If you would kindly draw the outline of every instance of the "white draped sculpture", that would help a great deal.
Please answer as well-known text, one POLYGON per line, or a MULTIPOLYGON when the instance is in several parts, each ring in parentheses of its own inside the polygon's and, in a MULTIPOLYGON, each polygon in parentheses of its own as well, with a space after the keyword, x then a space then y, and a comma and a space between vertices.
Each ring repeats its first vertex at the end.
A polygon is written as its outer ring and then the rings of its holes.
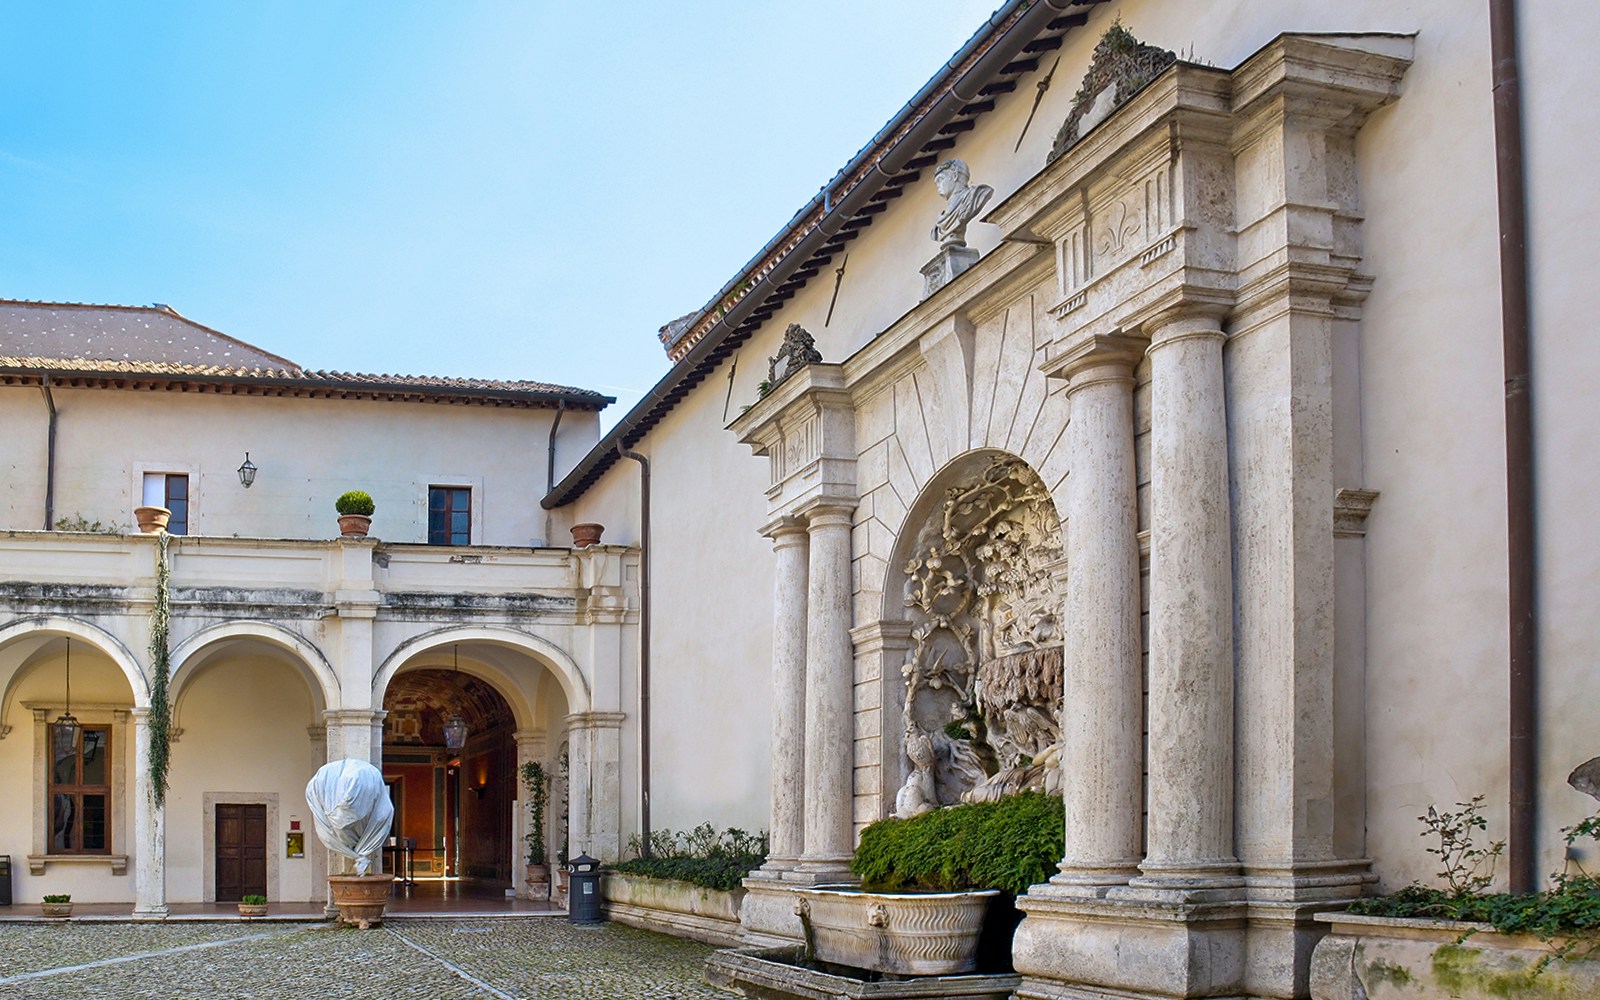
POLYGON ((366 761, 343 759, 328 763, 319 769, 307 785, 306 796, 319 839, 333 852, 354 859, 357 875, 369 875, 391 825, 393 808, 381 771, 366 761))

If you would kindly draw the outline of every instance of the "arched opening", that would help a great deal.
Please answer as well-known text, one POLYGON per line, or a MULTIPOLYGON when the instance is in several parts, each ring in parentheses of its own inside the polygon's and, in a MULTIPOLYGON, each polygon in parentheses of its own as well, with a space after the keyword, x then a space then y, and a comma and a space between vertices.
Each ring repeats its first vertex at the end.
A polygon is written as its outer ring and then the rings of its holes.
POLYGON ((319 654, 271 626, 232 622, 188 639, 174 650, 171 776, 166 808, 167 839, 166 866, 167 899, 174 902, 236 902, 245 895, 262 894, 273 900, 315 900, 322 897, 326 860, 304 800, 305 784, 326 759, 324 715, 330 700, 319 654), (298 832, 299 850, 287 849, 298 832))
POLYGON ((133 800, 136 749, 131 716, 138 694, 128 672, 130 663, 119 643, 93 626, 71 619, 57 618, 15 623, 0 632, 0 689, 4 690, 3 713, 0 717, 0 778, 14 797, 0 820, 0 840, 13 845, 13 894, 18 898, 38 897, 41 893, 67 893, 95 901, 116 902, 132 900, 128 879, 114 877, 125 873, 133 846, 133 800), (75 728, 58 730, 57 725, 68 713, 78 722, 75 728))
POLYGON ((904 617, 910 635, 894 690, 884 691, 884 704, 899 708, 899 719, 885 718, 900 734, 898 766, 903 777, 892 812, 904 816, 960 801, 987 801, 1025 789, 1058 788, 1065 567, 1062 522, 1048 488, 1022 459, 1003 453, 981 450, 960 457, 935 476, 911 508, 896 540, 891 585, 886 585, 886 616, 904 617))
POLYGON ((414 841, 410 873, 413 877, 466 878, 507 886, 513 881, 512 848, 513 805, 517 797, 515 722, 509 703, 487 682, 447 667, 425 667, 399 672, 384 695, 383 773, 395 805, 394 836, 414 841), (465 740, 460 747, 448 747, 446 725, 457 718, 465 727, 465 740))

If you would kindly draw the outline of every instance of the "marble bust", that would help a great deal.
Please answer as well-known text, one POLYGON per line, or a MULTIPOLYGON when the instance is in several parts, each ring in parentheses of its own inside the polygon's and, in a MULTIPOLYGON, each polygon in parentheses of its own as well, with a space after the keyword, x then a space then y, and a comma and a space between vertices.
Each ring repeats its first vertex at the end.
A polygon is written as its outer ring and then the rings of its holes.
POLYGON ((969 185, 970 176, 969 169, 963 160, 951 159, 939 165, 935 173, 935 187, 947 203, 939 215, 931 232, 931 238, 940 244, 942 248, 964 248, 967 225, 982 209, 994 192, 991 186, 985 185, 969 185))

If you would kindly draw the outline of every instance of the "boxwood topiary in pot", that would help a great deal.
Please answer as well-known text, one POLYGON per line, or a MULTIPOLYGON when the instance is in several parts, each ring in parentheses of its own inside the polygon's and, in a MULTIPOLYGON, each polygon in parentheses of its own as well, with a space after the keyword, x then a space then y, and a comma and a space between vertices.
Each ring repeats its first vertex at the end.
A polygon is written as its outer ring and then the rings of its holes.
POLYGON ((350 490, 341 495, 336 501, 335 506, 339 516, 341 535, 347 537, 362 537, 368 533, 375 508, 375 504, 368 493, 358 490, 350 490))

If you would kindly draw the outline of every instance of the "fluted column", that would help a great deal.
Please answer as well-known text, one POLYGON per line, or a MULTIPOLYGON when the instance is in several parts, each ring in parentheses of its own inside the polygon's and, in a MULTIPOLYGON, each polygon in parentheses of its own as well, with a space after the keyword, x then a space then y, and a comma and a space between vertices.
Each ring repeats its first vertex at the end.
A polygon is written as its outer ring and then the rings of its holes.
POLYGON ((800 870, 815 873, 845 873, 853 850, 853 650, 849 630, 851 623, 851 512, 847 506, 821 506, 810 511, 806 648, 805 743, 806 807, 804 811, 804 850, 800 870))
POLYGON ((1095 887, 1126 883, 1137 872, 1140 859, 1143 693, 1133 411, 1133 364, 1142 351, 1142 343, 1118 338, 1097 344, 1066 370, 1071 411, 1067 434, 1070 474, 1067 480, 1064 702, 1061 724, 1064 762, 1062 783, 1066 822, 1066 854, 1052 882, 1059 886, 1095 887))
POLYGON ((168 908, 165 897, 165 862, 164 807, 156 806, 149 764, 150 708, 134 708, 131 713, 133 718, 134 776, 135 899, 134 917, 159 920, 167 915, 168 908))
POLYGON ((771 873, 795 868, 805 848, 806 767, 805 741, 808 583, 809 546, 806 525, 797 519, 784 518, 768 532, 774 543, 776 566, 771 722, 771 825, 769 861, 762 867, 771 873))
POLYGON ((1237 885, 1238 866, 1233 847, 1234 777, 1234 686, 1229 476, 1222 354, 1225 337, 1214 314, 1183 311, 1156 326, 1151 339, 1152 442, 1149 697, 1149 773, 1147 851, 1139 884, 1169 888, 1237 885))

